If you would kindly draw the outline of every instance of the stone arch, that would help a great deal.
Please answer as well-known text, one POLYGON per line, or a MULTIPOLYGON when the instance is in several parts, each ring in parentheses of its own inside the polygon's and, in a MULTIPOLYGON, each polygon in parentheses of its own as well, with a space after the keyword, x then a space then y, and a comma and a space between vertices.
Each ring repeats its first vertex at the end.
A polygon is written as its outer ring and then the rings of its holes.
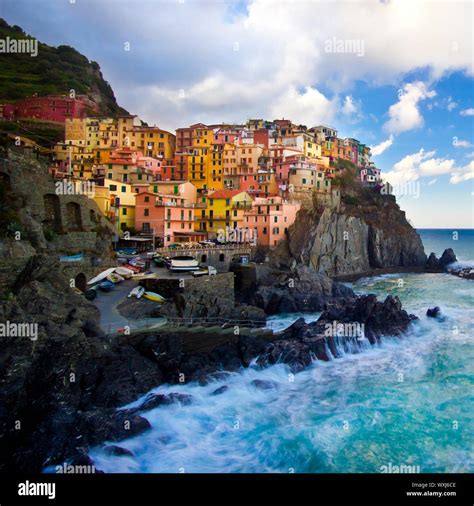
POLYGON ((83 292, 85 292, 87 288, 87 279, 85 274, 81 272, 75 278, 75 286, 83 292))
POLYGON ((44 212, 44 216, 43 225, 51 231, 60 232, 62 224, 61 213, 61 209, 59 196, 54 194, 46 194, 43 196, 44 212))
POLYGON ((219 256, 219 262, 224 262, 225 260, 225 255, 224 253, 220 253, 219 256))
POLYGON ((78 231, 82 230, 82 222, 81 207, 78 203, 74 202, 70 202, 66 204, 67 220, 67 224, 68 230, 73 231, 78 231))
POLYGON ((207 254, 202 254, 201 257, 201 263, 206 263, 207 261, 207 254))

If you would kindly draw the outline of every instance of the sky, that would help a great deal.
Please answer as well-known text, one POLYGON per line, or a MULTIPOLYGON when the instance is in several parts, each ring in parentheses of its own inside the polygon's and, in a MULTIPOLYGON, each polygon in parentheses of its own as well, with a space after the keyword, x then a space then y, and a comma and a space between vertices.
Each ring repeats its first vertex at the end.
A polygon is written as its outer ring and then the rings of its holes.
POLYGON ((119 104, 149 123, 170 130, 196 123, 244 122, 249 118, 275 119, 284 117, 308 126, 327 124, 338 129, 340 136, 353 137, 372 147, 373 161, 382 171, 383 177, 392 184, 399 203, 411 223, 417 228, 474 228, 474 132, 473 3, 469 1, 408 0, 314 1, 283 0, 0 0, 0 15, 11 24, 17 24, 32 36, 51 45, 68 44, 99 63, 105 78, 112 85, 119 104))

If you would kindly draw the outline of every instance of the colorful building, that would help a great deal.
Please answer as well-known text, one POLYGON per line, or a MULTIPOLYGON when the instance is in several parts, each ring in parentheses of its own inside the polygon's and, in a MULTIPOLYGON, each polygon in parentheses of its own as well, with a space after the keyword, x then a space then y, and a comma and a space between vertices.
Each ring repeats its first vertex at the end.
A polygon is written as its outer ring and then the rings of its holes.
POLYGON ((253 203, 252 207, 244 212, 244 219, 243 228, 250 230, 250 237, 256 237, 258 245, 270 247, 274 247, 281 241, 286 239, 289 227, 294 223, 297 213, 301 207, 299 203, 292 203, 284 200, 278 196, 266 198, 256 198, 253 203))

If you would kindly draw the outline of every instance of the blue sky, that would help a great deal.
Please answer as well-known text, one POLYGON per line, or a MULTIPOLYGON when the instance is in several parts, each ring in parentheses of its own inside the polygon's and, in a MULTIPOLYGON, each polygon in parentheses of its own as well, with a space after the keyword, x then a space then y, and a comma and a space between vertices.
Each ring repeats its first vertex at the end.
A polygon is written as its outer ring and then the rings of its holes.
POLYGON ((336 2, 241 0, 232 2, 203 0, 1 0, 0 13, 8 22, 20 25, 30 34, 52 45, 69 44, 100 64, 105 77, 111 84, 121 105, 150 123, 172 130, 196 122, 245 121, 248 117, 285 118, 311 126, 324 123, 337 127, 342 135, 354 137, 373 147, 374 161, 399 193, 399 202, 414 226, 438 228, 473 228, 474 156, 474 93, 472 3, 434 1, 336 2))

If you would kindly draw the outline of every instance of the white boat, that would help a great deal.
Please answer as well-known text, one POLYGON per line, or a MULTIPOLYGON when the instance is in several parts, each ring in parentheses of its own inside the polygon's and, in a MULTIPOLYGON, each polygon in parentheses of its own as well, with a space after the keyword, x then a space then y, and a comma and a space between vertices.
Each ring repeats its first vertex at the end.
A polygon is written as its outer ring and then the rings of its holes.
POLYGON ((128 279, 132 277, 134 273, 132 270, 125 267, 117 267, 114 272, 126 279, 128 279))
POLYGON ((88 285, 92 285, 97 283, 103 280, 108 276, 114 272, 116 268, 112 267, 102 272, 87 282, 88 285))
POLYGON ((145 291, 144 287, 140 286, 136 286, 136 287, 132 289, 128 295, 128 298, 130 298, 134 296, 138 299, 145 293, 145 291))
POLYGON ((175 256, 170 259, 170 264, 169 269, 172 271, 192 271, 199 270, 199 262, 192 256, 186 256, 175 256))

